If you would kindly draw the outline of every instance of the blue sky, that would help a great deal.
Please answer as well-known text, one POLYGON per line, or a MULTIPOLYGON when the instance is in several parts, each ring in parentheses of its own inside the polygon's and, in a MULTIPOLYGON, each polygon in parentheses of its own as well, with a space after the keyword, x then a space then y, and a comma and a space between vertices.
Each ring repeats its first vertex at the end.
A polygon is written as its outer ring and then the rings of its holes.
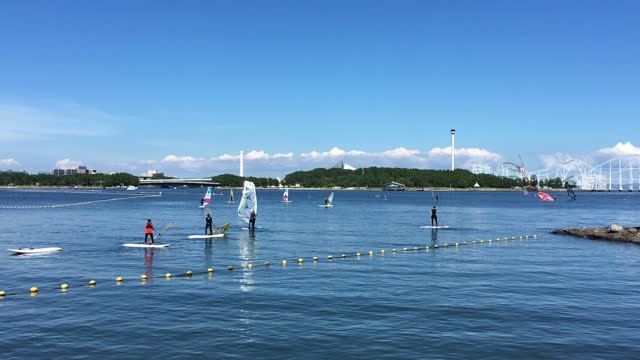
POLYGON ((274 1, 24 1, 3 3, 0 21, 0 169, 23 169, 32 172, 81 163, 104 172, 125 171, 137 174, 153 168, 174 175, 199 175, 233 168, 241 148, 264 170, 275 169, 284 174, 292 170, 331 166, 341 158, 356 166, 407 166, 425 168, 448 168, 449 128, 456 128, 457 165, 464 168, 476 163, 497 164, 522 158, 529 168, 544 167, 571 157, 601 158, 640 153, 637 140, 640 97, 640 26, 638 1, 274 1))

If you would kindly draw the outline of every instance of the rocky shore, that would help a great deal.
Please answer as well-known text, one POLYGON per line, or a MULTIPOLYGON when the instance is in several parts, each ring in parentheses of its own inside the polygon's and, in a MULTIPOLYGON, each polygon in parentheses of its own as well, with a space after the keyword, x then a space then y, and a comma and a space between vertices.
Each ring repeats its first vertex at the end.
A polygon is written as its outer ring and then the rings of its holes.
POLYGON ((640 244, 640 227, 634 227, 624 228, 621 226, 613 223, 611 226, 602 228, 589 228, 585 227, 579 228, 562 228, 551 232, 554 234, 570 235, 589 238, 589 239, 614 241, 623 242, 631 242, 640 244))

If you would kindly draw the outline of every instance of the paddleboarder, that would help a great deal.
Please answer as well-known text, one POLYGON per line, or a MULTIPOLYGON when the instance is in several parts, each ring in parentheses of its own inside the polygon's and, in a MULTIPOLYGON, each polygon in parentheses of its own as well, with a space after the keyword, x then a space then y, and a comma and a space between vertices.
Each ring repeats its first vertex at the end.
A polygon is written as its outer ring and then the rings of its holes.
POLYGON ((148 244, 147 240, 150 235, 151 240, 151 244, 155 243, 154 242, 154 226, 151 220, 152 219, 148 219, 145 225, 145 241, 144 239, 145 244, 148 244))
POLYGON ((431 225, 434 226, 434 220, 435 222, 435 226, 438 226, 437 214, 437 210, 435 204, 431 210, 431 225))
POLYGON ((209 235, 212 235, 212 224, 213 226, 212 218, 210 214, 207 214, 206 218, 205 219, 206 223, 205 228, 205 234, 207 234, 207 229, 209 235))

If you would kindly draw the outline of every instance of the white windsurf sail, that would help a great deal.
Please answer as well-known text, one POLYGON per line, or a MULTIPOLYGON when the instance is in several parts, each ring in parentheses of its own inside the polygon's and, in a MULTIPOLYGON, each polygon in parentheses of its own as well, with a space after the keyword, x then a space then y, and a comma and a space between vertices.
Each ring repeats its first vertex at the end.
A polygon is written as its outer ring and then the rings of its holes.
POLYGON ((334 193, 333 192, 329 195, 328 200, 328 205, 332 205, 333 197, 334 197, 334 193))
POLYGON ((251 213, 253 210, 257 216, 258 212, 258 208, 255 186, 251 181, 244 181, 244 187, 242 197, 237 212, 239 217, 249 224, 250 217, 251 213))
POLYGON ((233 189, 231 189, 230 192, 229 198, 228 202, 230 203, 234 203, 234 196, 233 189))
POLYGON ((289 201, 289 196, 288 189, 289 188, 285 189, 283 194, 282 197, 282 201, 286 203, 287 202, 289 201))

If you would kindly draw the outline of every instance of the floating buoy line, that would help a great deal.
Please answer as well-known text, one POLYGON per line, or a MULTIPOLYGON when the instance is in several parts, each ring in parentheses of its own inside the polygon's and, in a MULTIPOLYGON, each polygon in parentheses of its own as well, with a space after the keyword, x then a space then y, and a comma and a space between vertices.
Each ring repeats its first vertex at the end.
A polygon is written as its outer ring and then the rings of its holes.
MULTIPOLYGON (((399 252, 417 252, 421 250, 425 252, 438 250, 443 248, 458 247, 469 245, 476 245, 493 244, 502 242, 505 243, 509 241, 535 239, 539 238, 537 235, 527 236, 497 238, 495 239, 467 241, 422 246, 404 247, 400 249, 396 248, 389 250, 393 255, 399 252)), ((317 256, 307 258, 283 259, 279 262, 282 268, 286 268, 289 262, 296 263, 301 267, 308 260, 315 264, 325 259, 329 262, 340 260, 354 259, 358 260, 364 256, 373 257, 377 254, 384 256, 388 250, 382 249, 377 252, 371 250, 367 252, 343 253, 335 256, 331 254, 326 256, 324 259, 317 256)), ((205 275, 212 276, 216 271, 214 268, 210 267, 203 271, 187 271, 183 273, 173 274, 168 272, 163 275, 151 276, 145 274, 134 277, 133 276, 127 277, 117 276, 111 283, 119 286, 126 282, 134 281, 145 283, 151 279, 159 279, 164 278, 167 280, 174 278, 185 278, 189 279, 195 276, 205 275)), ((75 284, 63 283, 56 287, 47 287, 41 290, 47 291, 58 291, 64 293, 68 292, 71 288, 80 288, 85 287, 94 288, 99 284, 94 279, 75 284)), ((0 289, 0 300, 8 296, 19 295, 27 293, 33 296, 37 296, 41 289, 36 287, 32 287, 27 291, 20 291, 6 292, 0 289)), ((272 264, 266 261, 261 264, 255 264, 249 263, 237 268, 253 271, 270 268, 272 264)), ((233 271, 235 267, 229 264, 226 268, 227 272, 233 271)))
POLYGON ((106 202, 125 200, 145 198, 156 197, 162 196, 160 192, 159 194, 137 195, 132 195, 124 197, 106 199, 72 203, 52 205, 44 205, 22 206, 0 206, 0 209, 34 209, 57 208, 85 205, 106 202))

